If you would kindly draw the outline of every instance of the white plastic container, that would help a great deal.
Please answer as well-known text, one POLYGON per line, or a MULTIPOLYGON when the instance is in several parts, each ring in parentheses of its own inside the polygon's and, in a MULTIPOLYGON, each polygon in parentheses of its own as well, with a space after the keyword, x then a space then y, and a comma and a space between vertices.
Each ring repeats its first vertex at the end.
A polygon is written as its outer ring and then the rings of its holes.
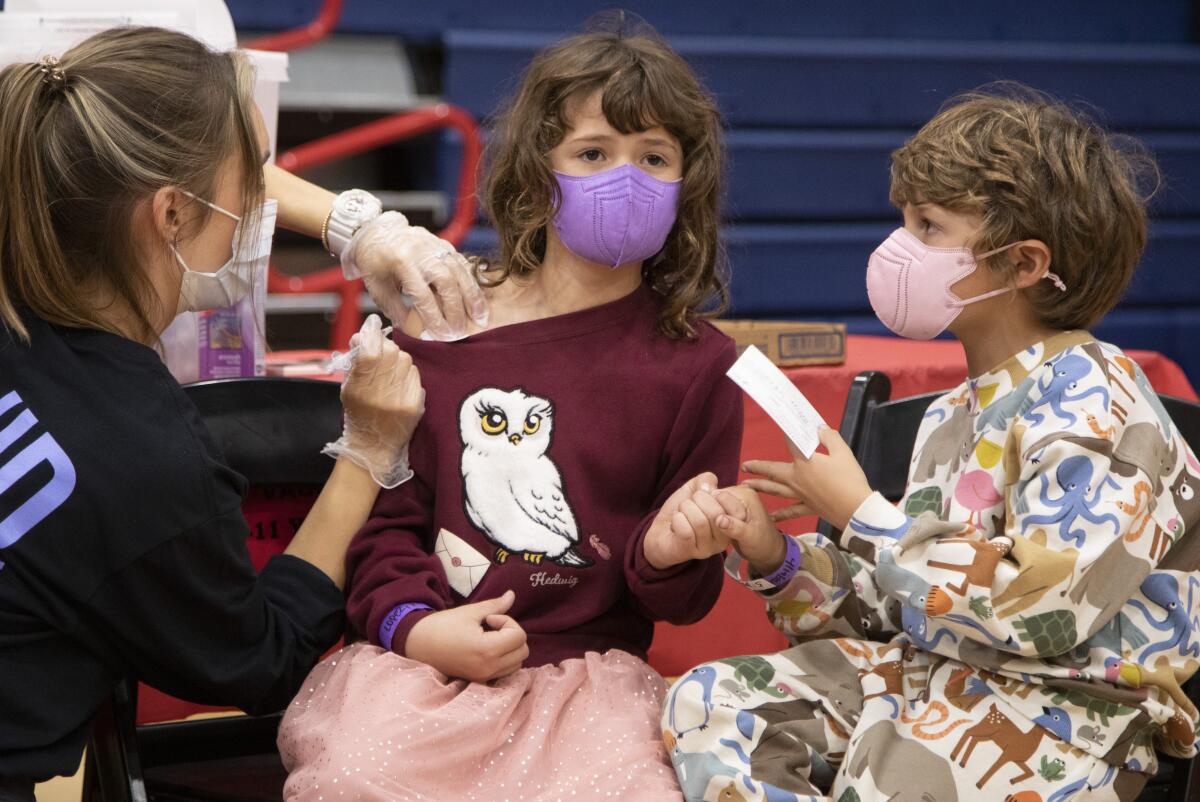
MULTIPOLYGON (((168 367, 180 383, 232 377, 265 375, 265 318, 267 274, 265 265, 254 277, 254 288, 251 296, 231 308, 179 315, 161 336, 161 352, 168 367)), ((256 69, 255 101, 263 115, 269 137, 272 162, 276 152, 278 108, 280 85, 287 80, 287 53, 246 50, 256 69)))

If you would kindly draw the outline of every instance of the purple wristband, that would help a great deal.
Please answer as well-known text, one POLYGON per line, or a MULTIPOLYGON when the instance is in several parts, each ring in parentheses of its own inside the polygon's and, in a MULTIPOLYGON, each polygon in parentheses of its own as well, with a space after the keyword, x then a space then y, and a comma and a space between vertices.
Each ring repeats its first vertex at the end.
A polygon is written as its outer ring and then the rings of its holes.
POLYGON ((384 618, 379 630, 380 644, 390 651, 392 647, 392 639, 396 630, 403 619, 410 613, 421 610, 432 610, 433 608, 428 605, 420 603, 403 603, 393 608, 384 618))
POLYGON ((789 536, 784 535, 787 542, 785 557, 780 567, 772 575, 762 578, 766 582, 776 588, 782 587, 788 583, 799 569, 801 561, 801 550, 796 540, 789 536))

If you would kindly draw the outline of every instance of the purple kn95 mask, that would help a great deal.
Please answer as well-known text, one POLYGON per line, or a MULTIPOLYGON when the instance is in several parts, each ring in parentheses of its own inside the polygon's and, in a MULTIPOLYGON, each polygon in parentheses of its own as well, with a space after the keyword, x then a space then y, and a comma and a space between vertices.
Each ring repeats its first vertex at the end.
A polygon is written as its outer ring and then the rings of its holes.
POLYGON ((629 163, 588 176, 572 176, 556 172, 561 204, 553 223, 559 238, 570 251, 587 261, 612 267, 647 260, 661 250, 675 221, 681 181, 661 181, 629 163))

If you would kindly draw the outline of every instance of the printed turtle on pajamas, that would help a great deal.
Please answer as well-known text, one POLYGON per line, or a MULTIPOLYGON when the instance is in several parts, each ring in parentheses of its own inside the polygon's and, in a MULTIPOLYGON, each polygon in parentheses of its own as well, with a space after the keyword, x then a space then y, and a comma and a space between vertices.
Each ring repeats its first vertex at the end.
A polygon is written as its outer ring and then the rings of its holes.
POLYGON ((764 692, 777 698, 783 698, 788 694, 779 688, 771 685, 776 673, 774 666, 762 656, 750 655, 722 659, 717 662, 735 667, 735 677, 746 684, 752 690, 764 692))
POLYGON ((1089 721, 1097 721, 1103 726, 1109 726, 1111 717, 1131 714, 1137 712, 1135 708, 1099 698, 1073 688, 1042 687, 1041 692, 1050 696, 1051 703, 1061 706, 1065 702, 1084 709, 1089 721))
POLYGON ((943 494, 941 488, 937 486, 928 486, 917 490, 910 494, 905 502, 904 511, 909 517, 916 518, 925 512, 932 512, 936 517, 941 518, 943 511, 943 494))
POLYGON ((1048 612, 1017 619, 1013 625, 1022 641, 1033 643, 1037 655, 1044 658, 1058 655, 1068 652, 1077 645, 1078 640, 1075 613, 1070 610, 1055 610, 1048 612))

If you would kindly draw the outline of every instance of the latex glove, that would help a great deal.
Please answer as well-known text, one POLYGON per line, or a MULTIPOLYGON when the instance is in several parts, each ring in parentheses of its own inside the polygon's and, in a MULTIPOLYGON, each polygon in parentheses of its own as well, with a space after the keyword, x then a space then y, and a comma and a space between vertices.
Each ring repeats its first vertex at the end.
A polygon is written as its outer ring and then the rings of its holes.
POLYGON ((423 618, 412 628, 404 645, 405 654, 411 659, 426 663, 449 677, 465 679, 475 682, 484 682, 511 674, 520 669, 529 654, 526 633, 514 619, 506 614, 515 601, 515 594, 510 590, 499 597, 438 612, 423 618))
POLYGON ((344 409, 344 428, 341 438, 323 448, 323 453, 335 457, 345 457, 369 471, 374 480, 385 488, 394 488, 413 476, 408 460, 408 443, 424 411, 425 394, 420 382, 419 372, 408 355, 382 333, 382 322, 378 315, 370 315, 350 343, 358 348, 342 383, 341 398, 344 409))
POLYGON ((467 335, 468 317, 482 328, 488 323, 488 305, 470 264, 449 242, 439 238, 424 228, 409 225, 403 215, 397 212, 386 212, 359 228, 340 255, 346 278, 362 276, 372 299, 396 326, 402 326, 408 313, 405 296, 420 316, 429 338, 439 340, 461 339, 467 335))

